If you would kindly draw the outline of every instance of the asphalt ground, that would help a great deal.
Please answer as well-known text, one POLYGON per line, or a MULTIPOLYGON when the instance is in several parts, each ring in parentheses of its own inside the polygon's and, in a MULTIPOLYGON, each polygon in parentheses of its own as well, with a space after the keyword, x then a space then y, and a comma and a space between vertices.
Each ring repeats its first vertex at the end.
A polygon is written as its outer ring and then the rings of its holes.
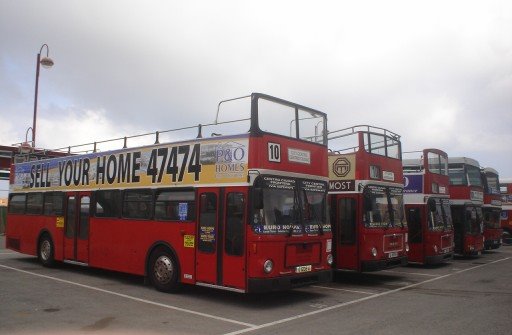
POLYGON ((50 269, 42 267, 35 257, 19 254, 4 248, 4 237, 0 235, 0 334, 7 334, 203 334, 430 334, 512 334, 512 246, 507 245, 473 258, 457 258, 445 264, 427 267, 417 266, 401 267, 374 273, 360 274, 345 272, 336 274, 334 282, 283 292, 259 295, 246 295, 195 286, 186 286, 177 294, 165 294, 145 285, 141 277, 65 264, 50 269))

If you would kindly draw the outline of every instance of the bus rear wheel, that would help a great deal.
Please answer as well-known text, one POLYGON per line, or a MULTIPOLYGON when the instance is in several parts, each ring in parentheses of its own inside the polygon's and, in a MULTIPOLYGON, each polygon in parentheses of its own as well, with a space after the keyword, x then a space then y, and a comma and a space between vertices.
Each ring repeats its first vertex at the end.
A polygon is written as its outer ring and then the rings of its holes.
POLYGON ((178 280, 179 270, 178 264, 172 254, 167 248, 160 247, 152 252, 149 263, 148 273, 152 284, 157 290, 165 292, 174 292, 178 290, 179 286, 178 280))
POLYGON ((54 255, 54 248, 53 243, 49 235, 45 234, 40 238, 38 252, 38 257, 43 266, 50 267, 54 266, 55 262, 54 255))

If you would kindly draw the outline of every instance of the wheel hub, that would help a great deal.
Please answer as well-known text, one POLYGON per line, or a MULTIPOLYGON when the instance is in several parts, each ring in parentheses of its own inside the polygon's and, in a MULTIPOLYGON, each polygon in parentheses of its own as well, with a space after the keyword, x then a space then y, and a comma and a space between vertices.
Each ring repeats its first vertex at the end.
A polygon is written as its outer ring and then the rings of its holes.
POLYGON ((40 254, 41 252, 41 258, 45 261, 46 261, 50 258, 51 252, 51 246, 49 241, 48 240, 44 240, 41 244, 41 249, 40 254))
POLYGON ((162 255, 156 260, 153 271, 156 279, 162 284, 165 284, 170 282, 172 278, 173 272, 173 266, 172 262, 168 256, 162 255))

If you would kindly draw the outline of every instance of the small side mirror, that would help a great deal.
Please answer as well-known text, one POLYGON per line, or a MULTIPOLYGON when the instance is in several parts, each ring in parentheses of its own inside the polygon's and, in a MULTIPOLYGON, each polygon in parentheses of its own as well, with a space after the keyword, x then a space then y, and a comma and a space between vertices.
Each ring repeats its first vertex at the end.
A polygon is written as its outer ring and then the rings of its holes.
POLYGON ((254 188, 253 195, 253 208, 256 209, 262 209, 263 207, 263 189, 261 188, 254 188))
POLYGON ((437 208, 436 210, 436 203, 434 199, 429 199, 428 202, 428 207, 430 212, 436 212, 437 208))

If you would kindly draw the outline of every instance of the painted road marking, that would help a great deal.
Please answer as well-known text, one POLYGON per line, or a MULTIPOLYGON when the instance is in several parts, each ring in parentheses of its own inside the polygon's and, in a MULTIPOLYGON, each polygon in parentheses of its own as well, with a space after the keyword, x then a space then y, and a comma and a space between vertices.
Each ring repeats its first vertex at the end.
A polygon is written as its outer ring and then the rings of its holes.
POLYGON ((271 322, 257 326, 255 326, 237 331, 224 334, 225 335, 234 335, 246 333, 253 331, 271 327, 276 325, 319 314, 325 312, 372 299, 391 294, 424 284, 432 282, 458 274, 469 271, 492 264, 510 259, 512 257, 508 257, 503 259, 498 260, 488 263, 476 266, 434 278, 428 279, 424 281, 399 288, 376 294, 358 299, 335 305, 314 311, 271 322))
POLYGON ((147 304, 161 307, 182 312, 217 320, 239 325, 253 328, 253 327, 257 327, 256 325, 235 320, 195 311, 182 308, 152 301, 131 296, 103 289, 96 287, 78 283, 50 276, 39 274, 32 272, 0 264, 0 268, 3 268, 31 275, 56 281, 100 292, 120 297, 147 304))
POLYGON ((368 292, 364 291, 352 290, 337 288, 332 287, 315 285, 311 285, 311 287, 325 289, 330 290, 347 292, 354 293, 369 295, 372 295, 376 293, 374 292, 368 292))
POLYGON ((430 274, 414 272, 397 271, 395 270, 381 270, 381 272, 389 273, 404 274, 416 275, 423 276, 433 277, 437 277, 440 275, 430 274))

